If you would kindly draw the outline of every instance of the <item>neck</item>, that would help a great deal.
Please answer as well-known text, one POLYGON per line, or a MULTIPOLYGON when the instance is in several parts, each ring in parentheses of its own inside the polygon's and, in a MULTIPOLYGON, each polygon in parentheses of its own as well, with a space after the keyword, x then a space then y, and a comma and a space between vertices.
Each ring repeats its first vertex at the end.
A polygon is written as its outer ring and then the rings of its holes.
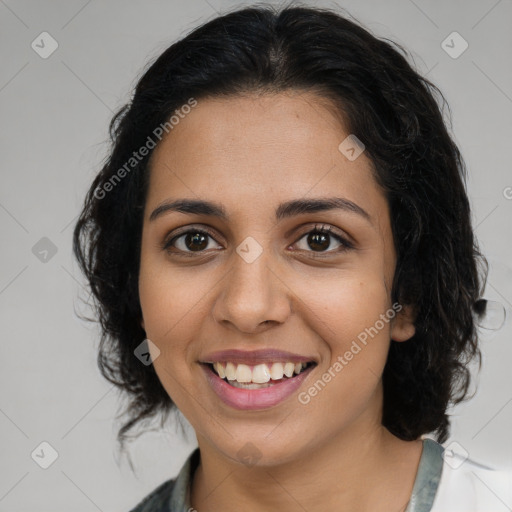
POLYGON ((283 463, 261 464, 259 460, 254 466, 245 466, 214 449, 211 444, 198 436, 201 458, 201 462, 194 475, 191 490, 191 506, 197 510, 231 510, 243 508, 245 512, 259 512, 263 510, 277 510, 287 512, 303 509, 312 512, 331 510, 385 511, 404 512, 410 498, 422 450, 421 440, 408 442, 400 440, 379 424, 375 423, 363 430, 359 424, 343 431, 322 446, 301 447, 299 456, 283 463))

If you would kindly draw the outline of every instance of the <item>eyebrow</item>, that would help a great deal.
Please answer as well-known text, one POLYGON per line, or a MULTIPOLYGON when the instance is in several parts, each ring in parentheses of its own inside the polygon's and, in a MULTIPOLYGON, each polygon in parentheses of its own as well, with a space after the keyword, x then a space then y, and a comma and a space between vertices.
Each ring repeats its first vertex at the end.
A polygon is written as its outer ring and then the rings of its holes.
MULTIPOLYGON (((304 214, 321 212, 335 210, 340 210, 359 215, 372 225, 371 217, 365 210, 355 203, 345 198, 333 197, 328 198, 300 199, 288 201, 280 204, 275 212, 275 216, 278 221, 282 219, 304 214)), ((149 220, 151 222, 167 212, 173 211, 188 214, 204 215, 216 217, 225 221, 229 221, 229 216, 224 208, 221 204, 205 200, 187 199, 178 199, 180 200, 166 201, 159 205, 150 215, 149 220)))

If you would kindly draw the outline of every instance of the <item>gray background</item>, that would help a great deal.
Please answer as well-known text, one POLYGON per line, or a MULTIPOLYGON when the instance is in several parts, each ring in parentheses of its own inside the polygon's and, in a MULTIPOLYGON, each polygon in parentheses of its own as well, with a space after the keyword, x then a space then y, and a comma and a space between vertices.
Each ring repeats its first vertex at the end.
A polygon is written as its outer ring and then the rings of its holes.
MULTIPOLYGON (((126 511, 163 480, 174 476, 195 444, 193 434, 185 443, 174 428, 145 434, 131 445, 130 453, 138 474, 133 475, 125 459, 118 461, 115 455, 113 418, 118 406, 117 392, 100 375, 96 366, 97 326, 79 321, 74 310, 89 313, 78 301, 83 280, 71 255, 72 228, 87 188, 106 153, 107 126, 114 110, 129 99, 130 92, 146 63, 195 26, 232 6, 252 3, 215 0, 160 1, 82 0, 42 1, 0 0, 0 131, 1 157, 0 222, 2 233, 0 276, 1 345, 0 400, 1 463, 0 476, 0 511, 126 511), (44 30, 50 33, 60 46, 47 60, 40 57, 30 45, 44 30), (30 455, 45 440, 58 452, 58 457, 48 469, 42 469, 30 455), (58 252, 41 253, 49 247, 48 237, 58 252)), ((512 176, 510 164, 512 97, 512 4, 511 0, 459 1, 351 1, 338 2, 378 36, 391 38, 411 50, 417 68, 441 88, 453 110, 453 130, 470 172, 469 187, 477 236, 491 266, 485 297, 501 302, 508 316, 502 329, 482 332, 483 368, 477 379, 478 391, 473 400, 454 410, 451 443, 474 459, 496 466, 512 466, 512 413, 511 342, 512 286, 512 176), (455 60, 440 45, 455 30, 470 44, 467 50, 455 60)), ((314 2, 335 8, 336 2, 314 2)))

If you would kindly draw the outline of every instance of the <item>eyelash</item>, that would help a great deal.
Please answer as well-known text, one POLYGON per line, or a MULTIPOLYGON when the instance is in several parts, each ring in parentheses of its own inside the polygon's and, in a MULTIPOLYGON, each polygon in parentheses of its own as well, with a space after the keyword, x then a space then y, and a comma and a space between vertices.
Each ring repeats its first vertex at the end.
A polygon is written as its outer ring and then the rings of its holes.
MULTIPOLYGON (((319 226, 315 225, 315 227, 304 233, 297 240, 294 244, 298 242, 311 233, 325 234, 335 239, 341 244, 341 248, 325 251, 304 251, 309 252, 319 258, 326 257, 323 255, 338 254, 355 247, 344 238, 338 234, 336 234, 331 226, 319 226)), ((171 251, 170 249, 175 241, 187 234, 198 234, 208 236, 216 241, 212 232, 203 228, 190 228, 185 231, 181 232, 169 239, 164 240, 161 248, 170 254, 180 256, 189 257, 198 255, 202 255, 207 251, 183 251, 179 249, 176 251, 171 251)))

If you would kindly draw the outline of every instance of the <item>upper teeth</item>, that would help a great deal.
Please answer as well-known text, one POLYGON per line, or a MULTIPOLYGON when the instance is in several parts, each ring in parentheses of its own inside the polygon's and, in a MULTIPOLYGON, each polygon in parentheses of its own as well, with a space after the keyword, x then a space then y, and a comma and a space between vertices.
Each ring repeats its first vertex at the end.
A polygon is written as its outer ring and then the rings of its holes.
POLYGON ((287 377, 292 377, 294 373, 299 374, 307 365, 307 363, 297 363, 289 362, 283 363, 279 362, 273 363, 269 365, 265 364, 258 364, 253 367, 243 364, 236 364, 229 362, 225 363, 215 362, 213 366, 215 370, 221 378, 226 378, 231 381, 235 380, 242 383, 268 383, 270 379, 274 380, 278 380, 282 379, 284 374, 287 377))

